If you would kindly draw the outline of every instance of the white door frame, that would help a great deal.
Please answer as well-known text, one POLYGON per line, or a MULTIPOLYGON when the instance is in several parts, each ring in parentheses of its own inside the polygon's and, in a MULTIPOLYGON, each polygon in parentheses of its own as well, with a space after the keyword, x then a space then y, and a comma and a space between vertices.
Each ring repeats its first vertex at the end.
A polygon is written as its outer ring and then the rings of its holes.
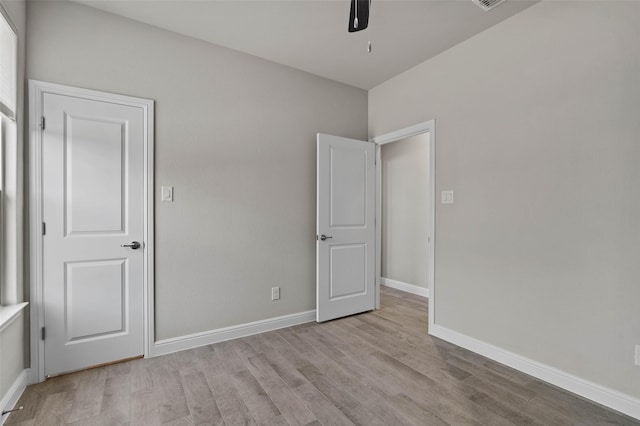
POLYGON ((381 145, 393 142, 413 136, 429 132, 429 164, 428 207, 429 214, 427 219, 429 232, 428 259, 428 276, 427 280, 429 295, 428 304, 429 308, 428 317, 429 329, 434 324, 435 314, 435 272, 434 267, 435 259, 435 143, 435 120, 431 120, 369 139, 376 144, 376 252, 376 280, 375 284, 376 292, 376 309, 380 309, 380 292, 382 256, 381 247, 382 201, 381 145))
POLYGON ((29 194, 30 292, 30 313, 31 383, 37 383, 45 380, 44 367, 44 343, 41 337, 41 329, 44 325, 43 294, 43 267, 42 210, 43 206, 42 179, 42 142, 41 119, 43 115, 43 102, 45 93, 85 98, 131 106, 143 109, 145 118, 144 129, 144 177, 145 181, 144 196, 144 249, 143 272, 144 356, 149 357, 155 340, 154 331, 154 209, 153 197, 154 193, 154 101, 150 100, 78 88, 34 80, 29 80, 29 194))

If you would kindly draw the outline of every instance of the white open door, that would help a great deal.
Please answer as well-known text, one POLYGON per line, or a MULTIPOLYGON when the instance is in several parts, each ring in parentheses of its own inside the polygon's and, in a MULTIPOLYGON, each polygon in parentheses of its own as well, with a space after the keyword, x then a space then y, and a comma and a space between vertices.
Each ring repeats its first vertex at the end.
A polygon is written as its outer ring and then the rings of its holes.
POLYGON ((368 142, 321 134, 317 135, 317 143, 317 322, 325 321, 374 309, 375 301, 375 144, 368 142))

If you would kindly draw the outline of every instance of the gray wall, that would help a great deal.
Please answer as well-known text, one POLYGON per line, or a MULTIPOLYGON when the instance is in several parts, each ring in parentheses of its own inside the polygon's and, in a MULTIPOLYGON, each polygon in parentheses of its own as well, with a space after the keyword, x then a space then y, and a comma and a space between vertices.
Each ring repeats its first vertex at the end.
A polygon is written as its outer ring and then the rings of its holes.
POLYGON ((640 343, 640 220, 640 140, 640 2, 550 2, 540 3, 369 91, 369 134, 375 136, 430 119, 436 119, 436 191, 455 189, 455 205, 436 205, 435 323, 635 397, 640 397, 640 368, 633 366, 634 345, 640 343))
POLYGON ((382 243, 382 260, 381 271, 382 277, 426 288, 428 284, 428 230, 429 134, 425 133, 381 146, 382 172, 382 216, 381 221, 382 243))
POLYGON ((315 136, 318 131, 353 138, 367 138, 367 92, 270 62, 76 4, 56 1, 28 3, 28 78, 154 99, 156 103, 156 194, 156 339, 164 339, 308 310, 315 309, 315 136), (159 186, 174 185, 174 203, 159 203, 159 186), (270 302, 270 287, 281 286, 281 301, 270 302))

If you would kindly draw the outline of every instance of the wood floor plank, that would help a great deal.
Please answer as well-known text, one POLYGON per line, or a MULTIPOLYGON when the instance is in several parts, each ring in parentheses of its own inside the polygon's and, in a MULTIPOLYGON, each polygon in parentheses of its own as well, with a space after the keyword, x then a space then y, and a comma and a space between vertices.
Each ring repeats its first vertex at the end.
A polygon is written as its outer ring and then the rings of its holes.
POLYGON ((138 360, 130 361, 130 391, 132 394, 138 392, 153 389, 153 381, 149 370, 147 366, 146 360, 140 359, 138 360))
POLYGON ((254 418, 257 424, 269 424, 281 414, 278 409, 262 387, 248 369, 231 374, 230 377, 231 381, 254 418))
POLYGON ((182 383, 192 421, 194 425, 223 425, 224 421, 215 401, 215 399, 208 385, 204 375, 200 370, 193 373, 185 375, 181 375, 182 383))
POLYGON ((68 374, 47 379, 44 382, 36 384, 30 386, 29 389, 44 395, 55 393, 75 391, 77 388, 83 376, 78 373, 74 374, 68 374))
POLYGON ((42 383, 29 386, 19 401, 26 409, 9 415, 6 425, 201 425, 301 425, 316 426, 361 424, 398 426, 405 425, 599 426, 603 425, 640 426, 640 421, 609 410, 455 345, 428 335, 427 298, 384 287, 381 291, 381 309, 320 324, 310 323, 149 359, 139 359, 48 379, 42 383))
POLYGON ((480 380, 491 383, 515 394, 527 400, 531 399, 535 396, 535 392, 513 380, 484 367, 479 367, 466 361, 453 357, 447 359, 447 363, 472 374, 465 380, 468 382, 477 382, 480 380))
POLYGON ((216 374, 210 375, 205 371, 204 373, 210 389, 215 399, 216 403, 225 423, 227 426, 244 425, 255 425, 256 423, 251 414, 247 406, 227 376, 223 374, 216 374))
POLYGON ((168 422, 163 423, 163 426, 193 426, 194 424, 192 417, 188 415, 168 422))
POLYGON ((404 394, 400 394, 389 398, 390 402, 408 415, 416 419, 416 423, 427 426, 444 426, 449 424, 426 409, 416 403, 404 394))
POLYGON ((270 345, 270 341, 274 339, 279 339, 277 332, 269 332, 250 336, 242 340, 246 341, 253 349, 256 353, 264 353, 274 348, 270 345))
POLYGON ((332 382, 360 404, 362 408, 373 415, 374 418, 386 425, 394 425, 407 423, 407 419, 402 413, 398 411, 384 399, 380 397, 372 387, 370 383, 362 379, 362 377, 347 371, 334 361, 329 361, 317 366, 318 368, 327 379, 332 382))
POLYGON ((528 410, 532 415, 536 415, 542 410, 549 412, 553 412, 562 417, 571 419, 579 424, 598 424, 627 426, 638 425, 640 422, 589 402, 577 396, 569 394, 548 384, 540 383, 529 388, 540 390, 529 402, 528 410))
POLYGON ((522 400, 518 400, 513 397, 509 399, 502 399, 496 398, 483 392, 477 392, 470 396, 471 400, 501 416, 502 417, 517 425, 540 426, 544 426, 545 423, 537 420, 525 412, 524 409, 528 402, 522 400))
POLYGON ((107 378, 110 378, 118 376, 125 376, 130 374, 131 368, 131 363, 127 362, 118 362, 104 366, 106 372, 107 378))
POLYGON ((200 358, 204 356, 201 352, 200 348, 192 349, 178 352, 173 354, 175 358, 177 366, 178 371, 181 376, 186 376, 196 374, 200 371, 200 358))
POLYGON ((127 374, 119 374, 117 375, 112 375, 106 379, 105 386, 100 413, 100 417, 107 417, 115 423, 122 424, 128 424, 130 419, 130 376, 127 374))
POLYGON ((69 394, 66 392, 61 392, 59 393, 50 394, 45 397, 44 402, 36 414, 34 419, 34 424, 41 425, 61 425, 66 423, 65 420, 71 408, 74 394, 69 394))
POLYGON ((230 374, 246 370, 246 366, 243 360, 239 357, 234 345, 231 341, 219 342, 221 343, 216 344, 216 350, 219 354, 219 358, 222 362, 226 373, 230 374))
POLYGON ((185 417, 189 415, 189 409, 182 384, 179 384, 160 388, 155 391, 158 396, 159 418, 161 423, 167 423, 185 417))
POLYGON ((296 332, 298 330, 305 330, 299 326, 297 327, 292 327, 279 330, 277 332, 289 345, 295 349, 298 353, 303 355, 308 352, 312 349, 296 332))
POLYGON ((92 369, 77 373, 82 377, 77 390, 71 411, 68 416, 67 422, 71 423, 76 421, 94 417, 100 414, 105 387, 107 374, 105 369, 92 369))
POLYGON ((336 347, 343 353, 349 355, 354 355, 368 353, 378 349, 377 345, 372 344, 371 342, 355 333, 351 330, 338 322, 331 322, 327 331, 340 338, 340 344, 336 347))
POLYGON ((354 425, 354 423, 341 411, 322 394, 315 386, 310 383, 297 387, 296 389, 297 393, 307 406, 314 414, 323 426, 341 426, 354 425))
POLYGON ((34 387, 30 387, 29 392, 24 392, 16 405, 17 406, 23 406, 23 410, 15 412, 8 417, 5 424, 11 425, 9 424, 24 422, 33 421, 37 415, 41 412, 45 399, 47 395, 31 389, 34 387))
POLYGON ((154 363, 149 370, 156 395, 158 399, 158 416, 161 423, 168 423, 185 417, 189 415, 189 409, 183 387, 179 370, 179 365, 175 362, 176 358, 172 354, 161 357, 162 359, 154 363))
MULTIPOLYGON (((282 364, 282 369, 286 365, 294 367, 290 371, 296 371, 295 369, 309 364, 309 361, 305 358, 292 346, 277 332, 273 332, 265 343, 277 353, 281 357, 287 361, 287 364, 282 364)), ((257 335, 256 338, 264 340, 263 335, 257 335)), ((271 353, 270 351, 265 351, 266 354, 271 353)))
MULTIPOLYGON (((11 423, 11 425, 18 426, 36 426, 35 419, 31 419, 29 420, 22 421, 15 423, 11 423)), ((51 424, 54 425, 55 425, 55 423, 51 424)))
POLYGON ((271 364, 264 354, 260 354, 249 359, 250 363, 250 368, 254 376, 281 413, 290 425, 304 425, 312 422, 317 419, 313 414, 296 395, 289 387, 276 371, 272 368, 271 364))
POLYGON ((263 354, 271 367, 282 380, 291 388, 295 388, 304 384, 309 382, 301 375, 297 369, 310 364, 308 361, 301 363, 292 363, 279 352, 273 351, 269 351, 263 353, 263 354))
POLYGON ((250 343, 253 336, 249 336, 248 338, 244 339, 238 339, 230 341, 229 344, 233 347, 236 352, 238 357, 244 361, 245 369, 249 358, 256 356, 260 351, 255 349, 250 343))
POLYGON ((298 336, 304 340, 308 344, 320 352, 328 357, 333 359, 338 358, 345 355, 333 345, 319 332, 312 328, 311 328, 297 332, 298 336))
POLYGON ((337 385, 327 378, 314 366, 311 365, 302 368, 299 370, 313 385, 317 389, 335 406, 348 418, 355 424, 360 425, 383 425, 382 421, 376 418, 370 413, 357 401, 350 395, 337 385))
POLYGON ((226 369, 221 357, 221 351, 219 347, 211 345, 205 347, 211 349, 206 351, 201 351, 198 360, 198 364, 199 370, 209 376, 213 376, 226 374, 226 369))
POLYGON ((131 394, 130 417, 130 421, 132 426, 136 425, 145 426, 157 425, 161 423, 159 414, 158 399, 156 395, 156 391, 152 389, 146 389, 144 390, 137 391, 131 394))
POLYGON ((510 422, 469 399, 448 390, 435 381, 416 371, 399 361, 382 352, 372 353, 372 358, 385 365, 389 368, 390 375, 399 379, 398 387, 402 386, 406 389, 413 389, 410 398, 416 403, 447 422, 453 424, 476 424, 509 425, 510 422))

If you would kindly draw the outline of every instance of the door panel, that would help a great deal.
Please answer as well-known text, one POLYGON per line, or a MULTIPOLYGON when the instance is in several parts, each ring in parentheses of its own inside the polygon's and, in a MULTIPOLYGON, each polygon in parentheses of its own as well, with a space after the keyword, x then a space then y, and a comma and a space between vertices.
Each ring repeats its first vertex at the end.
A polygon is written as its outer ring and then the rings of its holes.
POLYGON ((65 310, 66 338, 67 342, 78 342, 83 340, 109 337, 116 333, 126 332, 127 327, 126 314, 127 296, 126 258, 112 261, 76 262, 66 264, 65 285, 65 310))
POLYGON ((330 227, 335 228, 345 228, 366 226, 366 179, 367 153, 352 147, 338 147, 330 145, 330 178, 331 182, 329 198, 331 205, 331 214, 330 227))
POLYGON ((124 174, 123 159, 126 163, 125 130, 125 123, 121 121, 115 122, 108 122, 89 117, 74 117, 66 114, 64 143, 65 157, 65 205, 67 235, 75 233, 88 233, 123 232, 125 204, 124 191, 127 178, 124 174))
POLYGON ((324 321, 373 309, 375 301, 374 273, 375 237, 374 211, 375 205, 375 147, 373 143, 319 134, 317 142, 318 153, 317 182, 318 187, 317 214, 317 321, 324 321), (322 234, 329 238, 322 240, 322 234))
POLYGON ((330 248, 330 257, 329 261, 330 265, 330 288, 329 299, 330 301, 343 297, 365 294, 367 290, 366 283, 367 274, 366 267, 366 254, 367 248, 365 244, 351 244, 347 245, 332 245, 330 248))
POLYGON ((48 230, 43 240, 43 298, 46 333, 45 346, 45 375, 49 376, 140 355, 144 353, 143 314, 143 246, 137 250, 121 246, 135 241, 143 242, 144 212, 144 112, 142 108, 91 99, 45 93, 42 104, 47 126, 43 133, 43 218, 48 230))

